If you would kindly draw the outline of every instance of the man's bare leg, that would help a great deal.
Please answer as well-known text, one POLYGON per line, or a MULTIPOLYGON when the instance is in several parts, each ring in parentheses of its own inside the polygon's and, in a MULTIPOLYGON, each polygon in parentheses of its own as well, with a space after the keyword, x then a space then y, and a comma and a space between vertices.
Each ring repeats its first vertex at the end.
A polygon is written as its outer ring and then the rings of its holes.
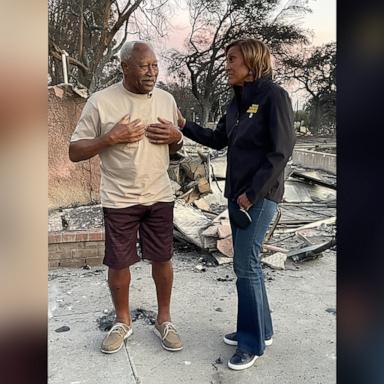
POLYGON ((131 279, 131 276, 129 268, 120 269, 116 269, 108 268, 108 282, 112 298, 116 313, 116 322, 121 322, 131 326, 131 318, 129 308, 129 287, 131 279))
POLYGON ((171 295, 173 280, 173 269, 171 260, 164 262, 152 262, 152 276, 154 280, 156 287, 157 298, 158 306, 158 312, 157 321, 159 325, 166 321, 171 321, 170 310, 170 305, 171 295))

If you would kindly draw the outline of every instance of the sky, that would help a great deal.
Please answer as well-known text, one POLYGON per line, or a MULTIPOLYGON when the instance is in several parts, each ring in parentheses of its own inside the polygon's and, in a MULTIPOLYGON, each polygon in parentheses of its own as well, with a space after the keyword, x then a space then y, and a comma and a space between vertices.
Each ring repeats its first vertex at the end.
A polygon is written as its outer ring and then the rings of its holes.
MULTIPOLYGON (((302 28, 310 31, 309 39, 310 41, 310 46, 318 46, 329 42, 336 41, 336 0, 308 0, 307 6, 313 11, 304 15, 298 20, 294 21, 302 28)), ((170 79, 167 70, 167 62, 162 56, 163 51, 174 48, 182 51, 185 40, 191 30, 188 11, 187 0, 169 0, 174 13, 170 18, 167 38, 157 40, 152 42, 159 59, 159 73, 158 80, 167 83, 170 79)), ((284 85, 291 97, 294 109, 302 109, 308 95, 303 91, 297 91, 297 85, 289 84, 284 85)))
MULTIPOLYGON (((336 41, 336 0, 309 0, 308 5, 312 10, 312 13, 306 14, 299 22, 302 27, 313 31, 312 44, 315 45, 320 45, 332 41, 336 41)), ((185 5, 185 0, 173 0, 178 3, 177 14, 174 15, 171 23, 174 29, 169 32, 169 38, 166 43, 168 48, 181 48, 184 40, 190 30, 187 7, 185 5)))
POLYGON ((336 0, 319 0, 310 2, 310 7, 314 11, 310 14, 306 15, 303 21, 303 25, 310 29, 314 30, 314 35, 313 44, 318 45, 326 43, 332 41, 336 41, 336 0))
MULTIPOLYGON (((311 45, 321 45, 332 41, 336 41, 336 0, 308 0, 308 6, 313 12, 305 15, 298 21, 299 25, 303 28, 312 31, 310 41, 311 45)), ((172 0, 178 4, 177 11, 172 18, 171 24, 173 27, 169 32, 169 36, 167 40, 162 43, 160 50, 173 48, 182 49, 184 40, 191 28, 189 24, 189 16, 185 0, 172 0)), ((292 102, 295 108, 302 108, 306 96, 304 92, 293 93, 291 89, 286 89, 291 93, 292 102)), ((167 71, 165 67, 165 63, 161 63, 160 70, 159 80, 167 82, 167 71)))

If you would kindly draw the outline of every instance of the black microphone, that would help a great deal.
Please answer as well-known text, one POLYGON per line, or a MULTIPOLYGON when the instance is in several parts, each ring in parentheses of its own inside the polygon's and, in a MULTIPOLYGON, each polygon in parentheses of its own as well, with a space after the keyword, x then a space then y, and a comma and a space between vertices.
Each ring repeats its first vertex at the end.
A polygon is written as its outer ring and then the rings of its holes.
POLYGON ((252 222, 252 218, 251 217, 245 209, 241 208, 232 211, 230 215, 231 220, 234 222, 237 227, 244 229, 252 222))
POLYGON ((152 97, 152 93, 148 93, 147 96, 147 98, 151 98, 152 97))

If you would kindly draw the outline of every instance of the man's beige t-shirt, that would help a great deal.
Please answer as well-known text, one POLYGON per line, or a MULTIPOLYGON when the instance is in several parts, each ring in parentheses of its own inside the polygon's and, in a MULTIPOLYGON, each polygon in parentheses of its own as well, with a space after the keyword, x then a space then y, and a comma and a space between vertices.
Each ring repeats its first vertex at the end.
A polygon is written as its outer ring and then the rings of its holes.
MULTIPOLYGON (((174 196, 167 171, 169 166, 169 145, 161 145, 151 144, 145 136, 140 142, 121 144, 117 144, 107 148, 100 153, 101 182, 100 189, 101 202, 102 206, 110 208, 122 208, 138 204, 149 205, 159 202, 170 202, 174 200, 174 196)), ((177 107, 173 96, 166 91, 156 88, 148 95, 137 94, 127 91, 121 82, 95 93, 87 100, 71 140, 92 139, 105 134, 125 115, 130 114, 130 122, 138 118, 145 124, 158 123, 158 117, 164 118, 177 126, 177 107)))

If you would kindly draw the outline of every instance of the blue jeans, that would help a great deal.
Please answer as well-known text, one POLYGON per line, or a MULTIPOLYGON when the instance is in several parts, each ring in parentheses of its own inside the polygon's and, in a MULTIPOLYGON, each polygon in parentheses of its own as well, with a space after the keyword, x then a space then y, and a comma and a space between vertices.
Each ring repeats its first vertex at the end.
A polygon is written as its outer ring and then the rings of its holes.
MULTIPOLYGON (((237 280, 236 284, 238 296, 237 330, 238 348, 249 353, 260 356, 264 353, 265 345, 264 340, 272 337, 273 333, 272 321, 264 281, 264 277, 260 261, 260 251, 265 235, 277 209, 277 203, 266 199, 255 202, 255 204, 247 211, 252 218, 252 223, 245 229, 238 228, 232 221, 231 224, 234 255, 233 265, 237 280)), ((229 214, 233 209, 238 209, 238 205, 232 201, 228 201, 229 214)))

